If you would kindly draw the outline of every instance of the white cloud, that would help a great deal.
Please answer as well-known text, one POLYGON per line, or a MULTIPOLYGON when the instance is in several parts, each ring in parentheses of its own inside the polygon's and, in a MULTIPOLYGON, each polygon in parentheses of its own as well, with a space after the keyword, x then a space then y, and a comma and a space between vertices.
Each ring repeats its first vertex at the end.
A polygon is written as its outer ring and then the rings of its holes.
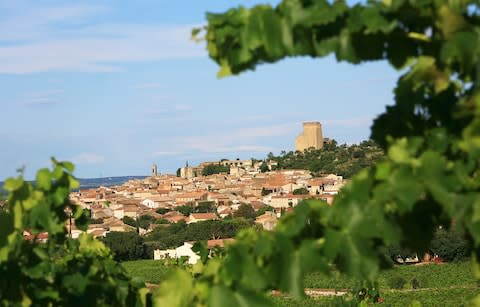
POLYGON ((67 159, 67 160, 71 161, 76 164, 95 164, 104 162, 105 159, 104 156, 92 153, 82 153, 67 159))
POLYGON ((298 130, 297 123, 288 123, 272 126, 256 127, 239 129, 232 131, 221 131, 207 135, 183 137, 178 137, 167 140, 163 146, 172 150, 172 152, 185 153, 190 153, 194 152, 199 154, 212 153, 231 153, 233 154, 241 152, 262 153, 277 151, 278 148, 264 145, 264 139, 268 137, 279 137, 291 135, 293 131, 298 130))
MULTIPOLYGON (((190 35, 193 25, 174 25, 168 26, 158 25, 114 24, 91 24, 85 25, 90 16, 102 13, 106 9, 102 7, 76 5, 78 6, 51 8, 42 8, 38 11, 30 9, 26 12, 19 13, 14 17, 0 23, 2 30, 0 34, 0 42, 8 42, 0 46, 0 73, 9 74, 18 74, 54 71, 112 72, 121 70, 123 62, 136 62, 201 57, 206 55, 204 46, 197 44, 190 40, 190 35), (57 24, 67 25, 61 31, 57 24)), ((142 88, 151 88, 157 84, 144 84, 142 88)))
POLYGON ((278 149, 274 147, 273 147, 257 145, 241 145, 237 146, 210 148, 204 152, 221 153, 229 153, 248 152, 259 152, 263 153, 266 152, 275 151, 278 149))
POLYGON ((182 152, 174 151, 158 151, 153 153, 153 156, 169 156, 178 155, 182 154, 182 152))
POLYGON ((360 118, 340 119, 329 119, 321 120, 322 127, 333 127, 337 128, 338 127, 345 128, 366 127, 367 127, 372 123, 373 119, 373 116, 372 118, 364 117, 358 117, 360 118))
POLYGON ((54 99, 56 98, 44 97, 39 97, 37 98, 32 98, 25 101, 25 105, 33 106, 50 105, 58 103, 58 100, 54 99))
POLYGON ((171 107, 176 111, 188 111, 192 110, 192 107, 190 105, 184 104, 176 104, 171 107))
POLYGON ((164 85, 160 83, 139 83, 141 84, 136 84, 132 86, 132 88, 137 89, 153 89, 164 88, 164 85))
POLYGON ((233 137, 250 138, 267 137, 282 136, 287 135, 296 131, 300 129, 297 123, 286 123, 288 124, 283 124, 272 126, 262 127, 244 128, 237 131, 233 133, 233 137))
MULTIPOLYGON (((18 5, 11 5, 3 9, 7 16, 11 16, 0 21, 0 26, 3 30, 0 34, 0 41, 13 42, 45 38, 45 36, 51 34, 55 25, 62 24, 77 24, 83 22, 92 16, 98 15, 108 10, 104 6, 80 4, 52 7, 36 6, 34 3, 22 4, 15 1, 18 5)), ((57 30, 56 34, 61 36, 62 32, 57 30)))
POLYGON ((178 97, 174 95, 152 95, 148 97, 150 99, 156 103, 162 103, 160 102, 170 101, 168 102, 174 101, 178 99, 178 97))
POLYGON ((63 90, 59 89, 51 89, 47 90, 37 91, 32 92, 28 92, 24 94, 23 104, 29 106, 44 106, 56 104, 60 102, 59 95, 63 93, 63 90))
POLYGON ((167 115, 171 115, 173 114, 178 115, 178 113, 184 113, 192 110, 192 106, 185 104, 162 104, 158 105, 153 105, 148 108, 144 111, 147 116, 154 117, 161 117, 167 115))

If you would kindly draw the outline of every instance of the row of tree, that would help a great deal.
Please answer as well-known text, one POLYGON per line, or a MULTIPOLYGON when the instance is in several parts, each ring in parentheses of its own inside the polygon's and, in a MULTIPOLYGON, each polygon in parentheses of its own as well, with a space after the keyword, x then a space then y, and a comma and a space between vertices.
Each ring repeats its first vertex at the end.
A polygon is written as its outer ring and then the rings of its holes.
POLYGON ((229 173, 231 167, 218 164, 211 164, 206 166, 202 169, 202 176, 208 176, 214 174, 225 173, 229 173))
MULTIPOLYGON (((438 255, 443 261, 451 262, 462 261, 468 259, 472 252, 472 245, 465 238, 464 234, 453 228, 451 229, 440 228, 435 231, 428 251, 438 255)), ((402 248, 398 246, 393 246, 388 249, 388 254, 391 259, 394 260, 398 257, 404 258, 413 256, 414 255, 422 256, 421 252, 406 248, 402 248)))
POLYGON ((182 245, 185 242, 229 238, 235 237, 236 233, 242 229, 249 228, 253 228, 260 229, 252 221, 242 218, 233 218, 235 219, 202 221, 197 223, 187 224, 183 221, 176 223, 165 225, 158 225, 152 232, 145 236, 141 236, 136 232, 109 232, 101 241, 114 253, 114 258, 118 261, 124 261, 142 259, 153 259, 153 249, 164 249, 175 248, 182 245))

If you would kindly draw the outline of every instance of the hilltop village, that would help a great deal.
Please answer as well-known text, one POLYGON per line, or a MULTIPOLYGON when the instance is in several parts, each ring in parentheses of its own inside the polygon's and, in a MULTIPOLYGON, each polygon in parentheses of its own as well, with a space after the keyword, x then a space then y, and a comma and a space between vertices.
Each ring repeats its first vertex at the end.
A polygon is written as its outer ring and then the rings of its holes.
MULTIPOLYGON (((250 206, 256 211, 269 206, 274 211, 268 211, 256 218, 256 222, 262 225, 264 229, 271 230, 275 226, 277 218, 297 205, 302 199, 309 198, 321 199, 331 204, 333 199, 345 182, 342 177, 332 174, 314 179, 308 170, 279 170, 262 173, 260 169, 262 162, 252 163, 252 160, 228 160, 219 162, 202 163, 197 169, 216 163, 230 166, 230 173, 223 173, 206 176, 190 176, 192 167, 182 168, 182 173, 187 175, 179 177, 172 175, 154 175, 143 180, 132 180, 120 186, 108 187, 103 187, 75 192, 70 194, 71 201, 90 211, 92 220, 102 222, 90 224, 88 232, 97 237, 102 236, 111 231, 130 231, 136 228, 123 222, 124 218, 128 217, 136 219, 147 214, 155 219, 162 219, 172 223, 183 221, 187 223, 195 223, 199 221, 221 219, 234 214, 242 204, 250 206), (207 202, 213 204, 216 212, 202 213, 191 213, 187 216, 175 210, 179 207, 190 206, 194 208, 207 202), (159 214, 163 211, 169 211, 163 214, 159 214)), ((159 224, 151 224, 149 229, 140 229, 140 233, 146 233, 159 224)), ((72 236, 76 237, 81 232, 72 228, 72 236)), ((276 164, 269 161, 268 165, 270 169, 276 164)))
MULTIPOLYGON (((71 201, 90 211, 92 221, 87 232, 97 237, 103 237, 109 232, 121 232, 138 230, 140 234, 145 234, 162 224, 151 223, 145 229, 124 221, 138 220, 148 215, 147 219, 160 220, 166 223, 176 223, 183 220, 188 224, 208 220, 216 220, 231 217, 243 206, 254 212, 264 214, 256 215, 255 222, 267 230, 272 230, 281 215, 291 210, 303 199, 320 199, 331 205, 333 199, 345 182, 342 176, 327 174, 314 178, 309 170, 299 169, 277 169, 278 162, 271 160, 260 161, 252 160, 224 160, 214 162, 204 162, 197 166, 186 166, 179 169, 176 175, 158 175, 157 165, 152 165, 151 176, 143 180, 131 180, 118 186, 81 190, 70 194, 71 201), (194 209, 207 206, 211 209, 204 212, 194 209), (192 208, 186 212, 184 208, 192 208)), ((308 149, 321 149, 325 141, 322 134, 321 124, 317 122, 303 123, 303 131, 296 139, 296 148, 298 152, 308 149)), ((71 233, 72 237, 77 237, 81 231, 72 226, 71 233)))

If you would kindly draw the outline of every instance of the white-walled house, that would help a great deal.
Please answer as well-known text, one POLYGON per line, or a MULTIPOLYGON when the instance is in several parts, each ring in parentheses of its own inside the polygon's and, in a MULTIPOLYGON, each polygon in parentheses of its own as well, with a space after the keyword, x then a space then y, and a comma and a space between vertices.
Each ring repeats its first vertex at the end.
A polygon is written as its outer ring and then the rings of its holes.
POLYGON ((149 208, 153 208, 154 209, 158 208, 158 207, 157 203, 153 200, 149 198, 145 198, 147 199, 144 199, 141 203, 145 206, 149 208))
POLYGON ((267 211, 262 215, 258 216, 255 221, 255 223, 260 224, 262 225, 264 230, 272 231, 275 228, 278 218, 275 212, 267 211))
POLYGON ((117 208, 113 210, 113 216, 118 219, 123 219, 124 217, 124 209, 122 205, 121 207, 117 207, 117 208))
POLYGON ((188 257, 188 263, 193 265, 194 264, 200 259, 200 256, 198 255, 192 250, 193 244, 188 242, 185 242, 182 246, 178 247, 175 249, 159 250, 159 249, 154 250, 154 260, 158 260, 168 258, 175 258, 188 257))

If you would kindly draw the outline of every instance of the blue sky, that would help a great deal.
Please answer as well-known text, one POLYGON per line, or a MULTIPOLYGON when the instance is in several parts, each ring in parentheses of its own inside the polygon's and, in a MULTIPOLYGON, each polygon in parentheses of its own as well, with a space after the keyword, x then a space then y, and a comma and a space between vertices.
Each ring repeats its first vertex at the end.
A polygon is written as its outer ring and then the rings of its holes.
POLYGON ((32 178, 37 168, 48 166, 50 156, 76 162, 76 176, 83 178, 88 177, 148 174, 150 165, 155 161, 161 172, 173 172, 188 160, 191 164, 224 158, 264 158, 268 153, 294 149, 294 137, 300 133, 302 121, 322 121, 324 135, 343 143, 355 143, 368 138, 371 122, 392 100, 392 90, 398 74, 385 63, 378 62, 359 66, 336 63, 333 58, 318 59, 292 58, 273 65, 260 65, 255 71, 220 80, 216 79, 217 65, 207 57, 204 45, 190 41, 190 28, 205 23, 205 12, 220 12, 240 4, 251 6, 259 1, 146 1, 20 1, 0 0, 0 140, 0 178, 15 175, 17 167, 26 166, 25 177, 32 178))

